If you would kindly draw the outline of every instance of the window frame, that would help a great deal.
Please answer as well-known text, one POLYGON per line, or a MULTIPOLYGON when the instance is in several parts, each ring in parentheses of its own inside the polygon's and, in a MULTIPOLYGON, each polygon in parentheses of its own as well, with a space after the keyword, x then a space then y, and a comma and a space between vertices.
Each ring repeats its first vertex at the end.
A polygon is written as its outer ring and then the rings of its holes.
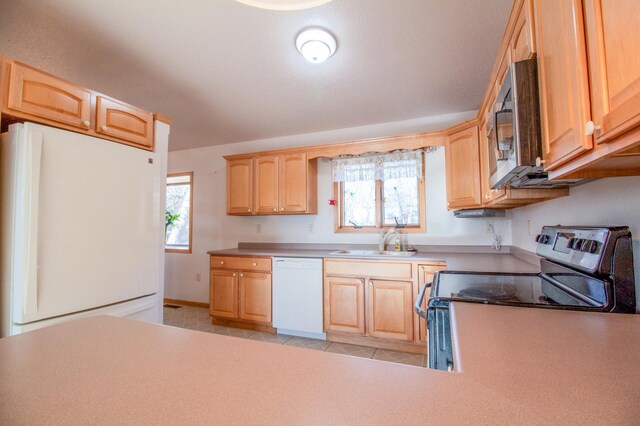
POLYGON ((426 233, 426 212, 425 181, 424 177, 425 173, 425 164, 423 158, 422 176, 418 178, 419 225, 409 225, 402 228, 398 228, 394 225, 383 225, 382 192, 383 189, 382 180, 376 180, 376 197, 375 201, 376 215, 376 226, 363 226, 360 228, 356 228, 351 225, 345 225, 343 222, 344 193, 343 189, 343 182, 333 182, 333 198, 337 204, 334 207, 334 233, 356 233, 369 234, 378 233, 382 230, 386 230, 394 228, 403 233, 426 233))
MULTIPOLYGON (((166 243, 166 236, 165 239, 165 253, 175 253, 192 254, 192 246, 193 242, 192 238, 193 232, 193 204, 194 182, 193 171, 187 172, 169 173, 166 178, 185 176, 189 176, 189 195, 190 199, 189 210, 189 240, 187 248, 168 247, 166 243)), ((171 186, 184 185, 184 183, 167 183, 166 186, 171 186)), ((165 211, 166 209, 166 201, 165 203, 165 211)))

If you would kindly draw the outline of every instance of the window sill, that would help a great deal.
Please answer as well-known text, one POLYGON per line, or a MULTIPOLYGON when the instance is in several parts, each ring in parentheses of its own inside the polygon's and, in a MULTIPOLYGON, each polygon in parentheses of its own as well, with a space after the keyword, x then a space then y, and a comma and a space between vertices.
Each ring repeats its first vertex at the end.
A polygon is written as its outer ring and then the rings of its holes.
POLYGON ((334 233, 342 233, 365 234, 378 234, 381 232, 385 232, 390 229, 395 228, 397 233, 406 234, 411 234, 426 233, 426 227, 422 226, 416 226, 401 228, 396 228, 392 226, 380 227, 369 226, 369 227, 356 228, 352 227, 338 227, 334 229, 334 233))
POLYGON ((190 247, 185 247, 169 246, 165 246, 165 253, 177 253, 190 254, 192 251, 190 247))

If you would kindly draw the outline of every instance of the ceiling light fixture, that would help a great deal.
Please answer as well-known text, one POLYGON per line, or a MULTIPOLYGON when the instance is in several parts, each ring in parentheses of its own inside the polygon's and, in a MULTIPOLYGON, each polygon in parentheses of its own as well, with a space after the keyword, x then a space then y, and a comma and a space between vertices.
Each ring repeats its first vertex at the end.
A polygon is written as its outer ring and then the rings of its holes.
POLYGON ((322 5, 333 0, 235 0, 241 3, 251 6, 264 9, 286 11, 307 9, 322 5))
POLYGON ((309 62, 316 63, 321 63, 323 62, 335 53, 337 46, 336 40, 334 36, 325 30, 320 28, 307 28, 298 34, 296 38, 296 46, 298 50, 309 62))

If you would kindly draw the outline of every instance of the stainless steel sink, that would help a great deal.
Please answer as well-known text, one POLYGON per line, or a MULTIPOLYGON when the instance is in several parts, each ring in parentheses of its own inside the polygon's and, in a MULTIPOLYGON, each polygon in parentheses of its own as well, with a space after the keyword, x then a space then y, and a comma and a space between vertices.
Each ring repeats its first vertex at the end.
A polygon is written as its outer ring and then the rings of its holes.
POLYGON ((366 250, 339 250, 337 251, 330 252, 331 255, 343 256, 366 257, 411 257, 417 253, 413 251, 400 252, 392 251, 366 250))

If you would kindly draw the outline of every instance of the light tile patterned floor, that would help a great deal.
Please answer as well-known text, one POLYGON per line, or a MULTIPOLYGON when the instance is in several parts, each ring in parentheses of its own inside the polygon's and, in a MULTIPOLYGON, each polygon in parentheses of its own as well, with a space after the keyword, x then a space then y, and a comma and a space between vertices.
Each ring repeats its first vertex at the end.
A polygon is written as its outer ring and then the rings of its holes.
POLYGON ((384 361, 419 366, 425 366, 427 358, 423 355, 409 353, 326 341, 266 333, 221 326, 211 324, 211 320, 207 309, 188 306, 183 306, 179 308, 164 308, 164 324, 188 329, 261 341, 335 353, 384 361))

